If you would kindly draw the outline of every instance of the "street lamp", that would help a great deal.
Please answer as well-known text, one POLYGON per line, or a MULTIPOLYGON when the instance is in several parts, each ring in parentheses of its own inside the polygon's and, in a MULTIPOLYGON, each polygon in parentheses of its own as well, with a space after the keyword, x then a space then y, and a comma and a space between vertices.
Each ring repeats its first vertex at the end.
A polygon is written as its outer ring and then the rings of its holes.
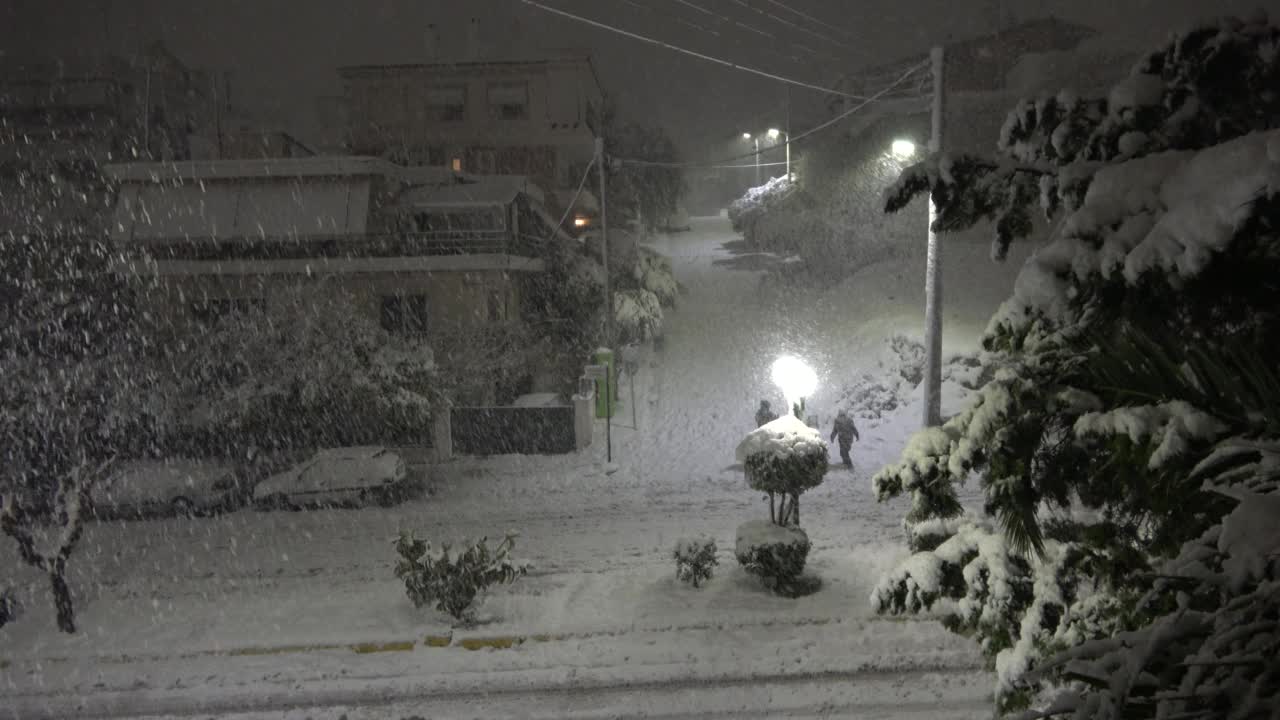
POLYGON ((742 139, 746 141, 753 141, 754 145, 755 179, 755 184, 757 187, 761 184, 760 171, 759 138, 754 136, 748 132, 742 133, 742 139))
POLYGON ((767 132, 769 138, 776 141, 780 135, 784 138, 786 157, 786 170, 788 179, 790 179, 790 149, 789 136, 785 131, 781 131, 776 128, 770 128, 767 132))
POLYGON ((793 356, 787 355, 778 358, 773 362, 771 374, 773 382, 781 389, 789 405, 797 413, 797 417, 803 421, 802 415, 805 408, 805 398, 815 391, 817 383, 816 373, 803 361, 793 356))
POLYGON ((910 140, 904 139, 895 139, 891 145, 891 152, 894 157, 900 160, 907 160, 913 157, 916 152, 916 144, 910 140))

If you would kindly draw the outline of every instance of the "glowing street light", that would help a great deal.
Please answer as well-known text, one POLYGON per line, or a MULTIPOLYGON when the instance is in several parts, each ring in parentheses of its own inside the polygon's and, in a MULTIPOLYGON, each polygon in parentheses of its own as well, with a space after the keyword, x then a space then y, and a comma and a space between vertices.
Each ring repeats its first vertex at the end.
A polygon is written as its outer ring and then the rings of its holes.
MULTIPOLYGON (((817 377, 814 371, 803 361, 793 356, 788 355, 779 357, 773 364, 771 372, 772 380, 782 391, 787 400, 789 406, 793 407, 798 413, 803 413, 805 405, 805 398, 815 391, 817 384, 817 377)), ((799 419, 803 420, 802 416, 798 415, 799 419)))
POLYGON ((749 132, 742 132, 742 139, 745 141, 751 141, 754 143, 755 183, 757 187, 761 185, 760 170, 759 138, 754 136, 749 132))
POLYGON ((790 179, 790 149, 789 136, 785 131, 781 131, 776 128, 769 128, 766 135, 772 140, 776 141, 780 135, 784 139, 786 154, 786 170, 788 179, 790 179))
POLYGON ((906 160, 912 158, 916 152, 916 146, 914 142, 906 139, 895 139, 891 145, 891 152, 893 156, 900 160, 906 160))

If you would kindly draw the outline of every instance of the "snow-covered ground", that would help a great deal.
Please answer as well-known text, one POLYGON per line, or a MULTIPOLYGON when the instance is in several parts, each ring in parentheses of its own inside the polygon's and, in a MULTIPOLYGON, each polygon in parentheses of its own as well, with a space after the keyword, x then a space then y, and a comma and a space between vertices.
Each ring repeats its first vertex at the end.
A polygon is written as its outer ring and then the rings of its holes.
MULTIPOLYGON (((606 464, 602 423, 592 450, 574 456, 466 458, 430 469, 430 494, 395 507, 269 514, 246 510, 218 518, 91 524, 70 566, 82 633, 69 637, 55 631, 44 578, 20 566, 10 542, 0 543, 0 567, 13 568, 27 614, 0 632, 0 718, 243 713, 242 717, 615 717, 614 707, 647 717, 812 715, 874 717, 978 717, 988 715, 974 650, 933 623, 876 618, 867 602, 878 576, 902 557, 901 503, 878 505, 867 480, 900 450, 920 413, 911 403, 854 444, 855 471, 832 470, 824 485, 804 496, 802 518, 814 546, 809 567, 824 583, 816 594, 795 601, 772 596, 737 568, 729 550, 736 525, 768 513, 734 466, 734 447, 753 426, 752 415, 761 397, 782 401, 767 376, 770 363, 783 352, 804 358, 817 369, 821 386, 808 405, 828 433, 838 388, 881 352, 888 334, 920 332, 923 259, 915 256, 870 267, 834 290, 799 290, 771 285, 721 246, 734 238, 724 218, 706 218, 658 242, 687 291, 668 318, 664 347, 647 353, 635 381, 634 424, 628 382, 622 384, 623 409, 613 426, 613 464, 606 464), (516 554, 535 566, 530 576, 495 591, 481 609, 482 626, 453 633, 454 644, 466 637, 539 636, 510 650, 425 646, 425 637, 450 635, 448 617, 413 608, 393 574, 392 538, 403 528, 435 540, 519 532, 516 554), (670 554, 677 537, 701 533, 717 539, 722 549, 716 576, 700 590, 678 584, 670 554), (412 650, 356 654, 350 645, 413 642, 412 650)), ((971 350, 990 313, 1009 293, 1020 257, 992 266, 985 245, 947 248, 947 352, 971 350)))

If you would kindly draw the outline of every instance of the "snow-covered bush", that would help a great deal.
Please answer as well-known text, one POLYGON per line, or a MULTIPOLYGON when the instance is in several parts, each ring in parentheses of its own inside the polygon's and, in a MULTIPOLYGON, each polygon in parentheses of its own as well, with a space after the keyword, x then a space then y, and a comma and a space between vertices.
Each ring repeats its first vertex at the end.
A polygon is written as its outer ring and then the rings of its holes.
POLYGON ((717 553, 718 549, 714 539, 703 537, 696 538, 682 538, 677 541, 673 550, 673 557, 677 564, 677 579, 697 587, 712 576, 713 568, 718 565, 717 553))
POLYGON ((663 307, 670 307, 675 305, 679 292, 679 288, 673 273, 670 259, 663 255, 645 247, 639 247, 636 266, 633 271, 633 277, 639 288, 649 291, 656 296, 663 307))
MULTIPOLYGON (((324 288, 312 293, 299 292, 275 299, 265 308, 223 318, 207 332, 175 338, 166 376, 174 389, 165 409, 174 416, 170 424, 183 428, 170 443, 205 444, 222 453, 238 455, 241 444, 285 448, 390 443, 426 432, 432 411, 442 395, 432 351, 424 339, 393 335, 356 309, 353 301, 336 288, 324 288)), ((174 448, 190 452, 203 448, 174 448)))
POLYGON ((785 175, 768 180, 762 185, 748 189, 742 197, 730 204, 728 211, 728 217, 734 230, 743 234, 747 244, 753 247, 760 247, 760 239, 757 234, 757 225, 769 212, 783 204, 796 188, 796 183, 785 175))
POLYGON ((743 463, 748 485, 751 489, 764 492, 768 495, 770 510, 770 521, 782 526, 799 525, 799 499, 801 494, 821 484, 828 469, 828 447, 818 431, 808 426, 791 414, 787 414, 764 425, 749 433, 736 449, 737 460, 743 463), (775 498, 780 499, 780 504, 775 507, 775 498))
POLYGON ((399 557, 395 569, 396 576, 404 582, 408 596, 416 608, 433 603, 437 610, 445 612, 465 624, 474 624, 474 601, 491 585, 511 583, 528 572, 528 565, 511 559, 509 553, 514 547, 515 534, 509 534, 494 548, 490 549, 486 537, 455 550, 448 544, 443 544, 438 551, 432 549, 430 543, 416 538, 412 531, 403 531, 394 546, 399 557))
POLYGON ((910 439, 899 463, 881 470, 872 481, 879 498, 911 494, 910 525, 928 527, 914 555, 882 580, 871 600, 882 612, 917 612, 945 598, 947 627, 975 638, 996 666, 999 709, 1035 708, 1031 715, 1091 718, 1252 716, 1274 698, 1273 636, 1260 631, 1278 610, 1271 561, 1219 540, 1238 508, 1229 498, 1249 497, 1238 507, 1261 506, 1276 492, 1275 456, 1268 450, 1280 437, 1280 323, 1274 279, 1280 268, 1280 110, 1280 30, 1261 19, 1230 20, 1192 30, 1143 60, 1107 98, 1086 100, 1067 94, 1018 106, 1000 138, 1001 159, 939 158, 908 169, 886 199, 890 211, 928 191, 939 208, 938 229, 959 231, 987 218, 996 223, 995 254, 1031 231, 1032 204, 1063 217, 1055 236, 1022 268, 1011 299, 994 315, 985 339, 992 376, 963 413, 910 439), (982 516, 964 521, 955 486, 976 475, 984 496, 982 516), (1235 621, 1249 623, 1244 634, 1226 629, 1235 621))
POLYGON ((652 291, 642 289, 621 290, 614 293, 615 327, 618 341, 623 344, 647 341, 662 335, 663 312, 659 298, 652 291))
POLYGON ((781 595, 797 596, 809 589, 810 584, 802 581, 802 575, 811 546, 807 534, 797 526, 782 526, 770 521, 754 520, 739 525, 736 533, 735 556, 740 565, 748 572, 760 576, 768 587, 781 595))
POLYGON ((18 618, 21 613, 21 606, 13 590, 9 588, 0 589, 0 628, 12 622, 18 618))

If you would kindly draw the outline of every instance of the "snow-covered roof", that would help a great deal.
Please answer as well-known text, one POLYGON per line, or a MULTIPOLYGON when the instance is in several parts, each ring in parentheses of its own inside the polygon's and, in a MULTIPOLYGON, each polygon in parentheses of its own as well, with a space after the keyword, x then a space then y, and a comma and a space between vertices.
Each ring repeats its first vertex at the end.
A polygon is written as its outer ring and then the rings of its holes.
POLYGON ((411 181, 441 181, 455 176, 448 168, 426 167, 406 168, 377 157, 357 156, 319 156, 299 158, 273 158, 124 163, 107 165, 104 172, 116 181, 155 182, 167 180, 203 180, 248 178, 382 175, 395 176, 411 181))
POLYGON ((788 413, 758 428, 747 435, 737 447, 735 455, 738 462, 744 462, 749 456, 762 453, 772 454, 777 457, 783 457, 795 454, 827 453, 826 445, 818 431, 803 422, 792 414, 788 413))

